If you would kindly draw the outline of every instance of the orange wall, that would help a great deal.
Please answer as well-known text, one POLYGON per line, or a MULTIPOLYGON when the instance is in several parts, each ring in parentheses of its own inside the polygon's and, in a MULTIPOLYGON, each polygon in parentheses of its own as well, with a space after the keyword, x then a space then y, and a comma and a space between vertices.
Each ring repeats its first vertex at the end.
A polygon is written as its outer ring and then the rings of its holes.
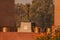
POLYGON ((60 0, 54 0, 55 8, 55 9, 54 13, 55 11, 54 16, 54 26, 52 26, 52 32, 55 32, 56 29, 59 28, 60 24, 60 7, 59 3, 60 5, 60 0))
POLYGON ((7 32, 3 33, 5 32, 0 32, 0 40, 35 40, 35 38, 34 33, 26 32, 7 32))
POLYGON ((60 0, 56 0, 54 1, 55 3, 55 16, 54 14, 55 18, 54 20, 55 22, 56 27, 58 25, 60 25, 60 0))

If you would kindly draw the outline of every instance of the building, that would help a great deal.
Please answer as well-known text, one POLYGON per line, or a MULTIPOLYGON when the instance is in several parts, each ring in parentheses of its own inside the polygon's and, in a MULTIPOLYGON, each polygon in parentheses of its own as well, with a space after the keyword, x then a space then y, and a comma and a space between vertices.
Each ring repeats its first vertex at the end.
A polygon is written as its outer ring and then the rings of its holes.
POLYGON ((0 27, 1 31, 3 27, 5 27, 10 28, 15 26, 15 22, 14 15, 15 15, 14 10, 14 0, 0 0, 0 27))

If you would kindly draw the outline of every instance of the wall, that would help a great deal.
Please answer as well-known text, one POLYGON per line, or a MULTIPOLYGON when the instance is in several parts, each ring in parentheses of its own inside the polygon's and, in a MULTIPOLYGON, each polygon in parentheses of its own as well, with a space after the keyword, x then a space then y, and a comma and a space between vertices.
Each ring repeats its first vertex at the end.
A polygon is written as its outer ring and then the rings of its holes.
POLYGON ((52 32, 56 32, 54 31, 58 28, 60 28, 60 4, 59 6, 60 0, 54 0, 55 7, 54 16, 54 26, 52 26, 52 32))
POLYGON ((55 25, 60 25, 60 7, 59 3, 60 5, 60 0, 55 0, 55 13, 54 17, 55 15, 55 19, 54 22, 55 20, 55 25))
POLYGON ((21 32, 4 32, 6 33, 1 32, 0 35, 0 40, 35 40, 35 38, 34 33, 28 33, 30 32, 24 33, 26 32, 22 33, 24 32, 19 33, 21 32))
POLYGON ((12 26, 10 27, 14 26, 14 0, 0 0, 0 27, 3 26, 7 27, 10 26, 12 26))

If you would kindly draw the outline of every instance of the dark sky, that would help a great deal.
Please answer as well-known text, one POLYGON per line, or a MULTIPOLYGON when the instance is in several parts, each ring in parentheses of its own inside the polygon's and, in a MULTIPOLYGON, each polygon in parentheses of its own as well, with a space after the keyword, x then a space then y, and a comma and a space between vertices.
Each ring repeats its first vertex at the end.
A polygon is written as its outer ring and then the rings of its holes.
POLYGON ((27 4, 25 3, 30 3, 31 5, 32 1, 33 0, 15 0, 15 4, 18 3, 27 4))

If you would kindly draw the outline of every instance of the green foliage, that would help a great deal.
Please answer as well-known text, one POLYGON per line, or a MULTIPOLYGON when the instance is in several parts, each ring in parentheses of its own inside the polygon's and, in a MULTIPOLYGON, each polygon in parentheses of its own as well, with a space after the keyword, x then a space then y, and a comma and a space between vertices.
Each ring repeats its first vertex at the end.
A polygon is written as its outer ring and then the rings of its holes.
POLYGON ((53 38, 52 39, 52 35, 50 34, 47 36, 45 36, 36 38, 36 40, 60 40, 60 35, 57 34, 57 36, 53 38))
POLYGON ((30 16, 31 20, 35 22, 35 24, 39 26, 44 30, 46 29, 44 28, 50 27, 51 28, 54 23, 54 7, 53 0, 33 0, 33 2, 30 8, 30 16))
POLYGON ((35 24, 43 28, 46 27, 44 28, 49 27, 51 27, 53 25, 54 21, 53 18, 54 20, 54 6, 52 0, 32 0, 34 1, 31 6, 29 3, 29 7, 27 3, 26 5, 20 4, 22 5, 18 4, 15 6, 16 12, 17 16, 18 14, 18 19, 16 20, 25 21, 31 20, 31 22, 35 22, 35 24), (28 11, 29 11, 29 12, 28 13, 28 11))
POLYGON ((36 38, 36 40, 42 40, 40 38, 36 38))

